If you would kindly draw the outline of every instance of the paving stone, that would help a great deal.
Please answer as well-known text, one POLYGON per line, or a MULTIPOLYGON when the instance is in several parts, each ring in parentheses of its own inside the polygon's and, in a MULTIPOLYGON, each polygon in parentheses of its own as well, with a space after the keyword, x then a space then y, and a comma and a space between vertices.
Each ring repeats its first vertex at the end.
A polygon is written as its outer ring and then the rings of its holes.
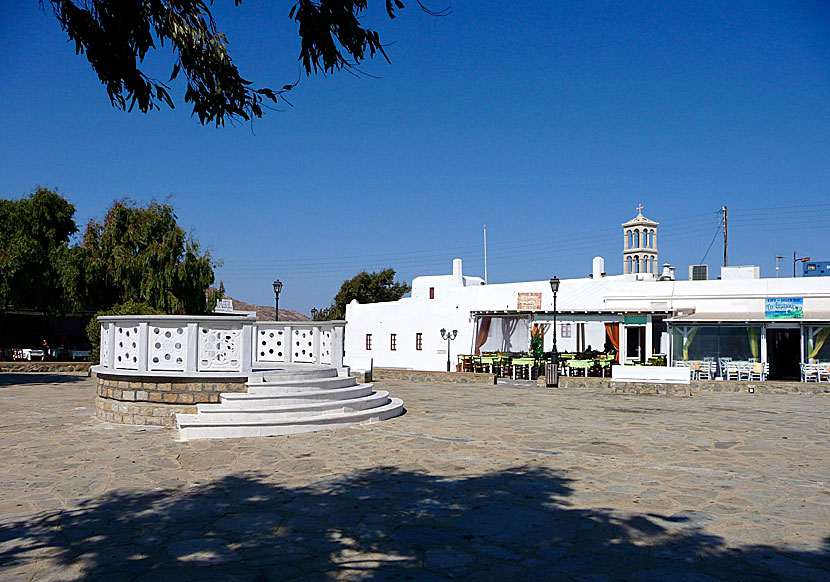
POLYGON ((433 385, 406 381, 376 383, 407 401, 407 414, 384 423, 280 438, 177 442, 172 429, 117 426, 94 419, 95 386, 88 378, 53 384, 18 375, 13 382, 0 382, 0 447, 0 579, 173 581, 206 580, 492 580, 706 580, 771 579, 828 580, 830 552, 825 542, 830 515, 830 428, 830 398, 826 395, 703 393, 680 399, 619 395, 588 387, 541 390, 528 386, 433 385))
POLYGON ((180 562, 195 566, 210 566, 240 559, 238 554, 230 548, 225 540, 214 538, 197 538, 199 539, 186 540, 169 545, 167 551, 169 556, 180 562))

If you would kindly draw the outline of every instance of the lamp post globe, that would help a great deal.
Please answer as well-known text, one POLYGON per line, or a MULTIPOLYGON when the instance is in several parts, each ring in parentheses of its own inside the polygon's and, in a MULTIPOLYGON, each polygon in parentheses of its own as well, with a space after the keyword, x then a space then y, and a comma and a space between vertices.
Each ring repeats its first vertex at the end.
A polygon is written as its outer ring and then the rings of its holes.
POLYGON ((278 278, 272 284, 275 296, 275 321, 279 321, 279 296, 282 289, 283 284, 278 278))

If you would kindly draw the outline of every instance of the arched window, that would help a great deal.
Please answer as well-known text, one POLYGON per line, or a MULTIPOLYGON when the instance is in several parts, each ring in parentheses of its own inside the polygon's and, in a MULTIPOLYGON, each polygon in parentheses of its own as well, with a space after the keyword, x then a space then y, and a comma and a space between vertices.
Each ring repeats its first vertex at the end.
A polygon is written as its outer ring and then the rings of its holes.
POLYGON ((639 249, 640 245, 640 235, 639 230, 635 230, 633 231, 634 235, 634 247, 639 249))
POLYGON ((656 261, 656 257, 652 257, 651 260, 651 271, 654 275, 655 274, 657 273, 656 269, 657 269, 656 261))
POLYGON ((635 255, 634 258, 634 273, 639 273, 640 271, 640 259, 639 255, 635 255))
POLYGON ((626 246, 627 250, 632 248, 633 235, 631 231, 632 230, 627 230, 626 233, 626 246))
POLYGON ((656 248, 655 237, 655 229, 651 229, 650 232, 650 248, 656 248))
POLYGON ((630 256, 628 257, 627 258, 627 267, 626 271, 627 273, 631 273, 633 272, 632 267, 632 257, 630 256))

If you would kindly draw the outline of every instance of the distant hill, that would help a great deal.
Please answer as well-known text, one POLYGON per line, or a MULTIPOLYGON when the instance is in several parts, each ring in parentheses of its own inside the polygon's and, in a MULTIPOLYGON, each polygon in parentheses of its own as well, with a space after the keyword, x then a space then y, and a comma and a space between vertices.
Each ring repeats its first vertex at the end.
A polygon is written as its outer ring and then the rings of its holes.
MULTIPOLYGON (((233 298, 226 294, 224 298, 233 300, 233 309, 237 311, 255 311, 257 316, 257 320, 268 321, 275 321, 275 308, 271 306, 252 305, 233 298)), ((279 313, 280 314, 279 321, 311 321, 310 317, 293 310, 280 308, 279 313)))

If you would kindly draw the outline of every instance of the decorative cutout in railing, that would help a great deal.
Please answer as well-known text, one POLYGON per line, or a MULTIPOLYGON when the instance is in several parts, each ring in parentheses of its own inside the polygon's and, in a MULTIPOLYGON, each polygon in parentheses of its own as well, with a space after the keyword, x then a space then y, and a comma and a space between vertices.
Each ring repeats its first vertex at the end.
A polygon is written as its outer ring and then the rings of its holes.
POLYGON ((185 363, 187 340, 187 326, 182 324, 163 324, 159 324, 150 326, 149 352, 149 361, 148 370, 178 370, 187 368, 185 363))

